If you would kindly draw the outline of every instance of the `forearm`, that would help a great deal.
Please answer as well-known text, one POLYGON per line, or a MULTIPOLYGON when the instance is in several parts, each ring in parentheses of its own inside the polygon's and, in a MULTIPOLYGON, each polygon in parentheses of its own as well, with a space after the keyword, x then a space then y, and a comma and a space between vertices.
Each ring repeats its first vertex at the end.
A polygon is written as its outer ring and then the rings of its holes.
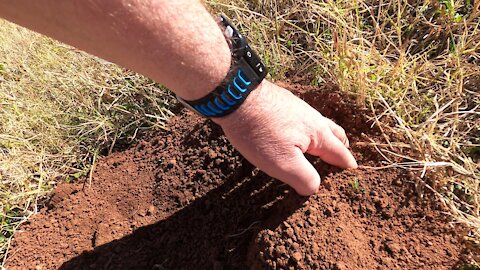
MULTIPOLYGON (((190 100, 201 98, 210 92, 224 80, 230 68, 231 60, 230 49, 219 28, 198 0, 16 0, 0 0, 0 16, 37 31, 144 74, 164 84, 185 99, 190 100)), ((250 161, 268 174, 281 180, 290 185, 303 195, 314 194, 319 187, 321 177, 302 153, 307 153, 318 156, 326 162, 344 168, 357 168, 357 163, 348 149, 348 140, 343 129, 288 91, 264 80, 248 97, 236 111, 224 117, 212 118, 221 126, 230 142, 250 161)))
POLYGON ((198 0, 142 0, 64 0, 60 1, 50 0, 0 0, 0 16, 6 19, 74 46, 105 59, 146 75, 168 87, 187 100, 200 98, 213 90, 225 77, 230 67, 231 60, 230 51, 221 31, 214 20, 198 0))

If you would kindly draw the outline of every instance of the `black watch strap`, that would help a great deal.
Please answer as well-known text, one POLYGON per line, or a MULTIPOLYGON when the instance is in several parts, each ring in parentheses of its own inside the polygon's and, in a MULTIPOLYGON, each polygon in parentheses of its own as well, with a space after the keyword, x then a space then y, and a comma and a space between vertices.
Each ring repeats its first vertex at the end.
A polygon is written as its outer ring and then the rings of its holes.
POLYGON ((241 35, 222 15, 221 22, 224 27, 224 32, 227 39, 231 44, 233 63, 231 68, 224 82, 213 91, 204 97, 200 99, 189 101, 184 100, 177 96, 177 99, 188 108, 206 117, 219 117, 228 115, 237 109, 246 99, 250 92, 256 88, 266 76, 268 72, 265 66, 261 61, 257 54, 251 49, 247 42, 246 38, 241 35))

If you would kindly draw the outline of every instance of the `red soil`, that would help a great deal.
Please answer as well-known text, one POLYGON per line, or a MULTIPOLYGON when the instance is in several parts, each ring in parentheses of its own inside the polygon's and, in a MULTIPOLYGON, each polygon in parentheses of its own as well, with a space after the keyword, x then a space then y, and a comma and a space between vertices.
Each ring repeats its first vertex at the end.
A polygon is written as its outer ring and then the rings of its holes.
MULTIPOLYGON (((449 269, 460 263, 465 252, 464 247, 443 209, 428 191, 421 200, 415 194, 414 181, 403 171, 397 169, 341 171, 310 157, 323 177, 323 184, 318 194, 307 198, 296 195, 290 188, 260 172, 241 157, 229 144, 218 127, 186 111, 182 112, 170 122, 170 130, 149 135, 131 149, 113 154, 101 160, 96 167, 92 183, 60 184, 48 206, 22 227, 13 244, 11 254, 6 263, 9 269, 278 269, 449 269)), ((365 120, 365 111, 356 109, 348 98, 340 96, 337 88, 314 89, 310 87, 293 86, 301 97, 346 129, 355 155, 361 165, 380 166, 380 160, 373 150, 355 143, 366 140, 363 133, 376 137, 365 120)))

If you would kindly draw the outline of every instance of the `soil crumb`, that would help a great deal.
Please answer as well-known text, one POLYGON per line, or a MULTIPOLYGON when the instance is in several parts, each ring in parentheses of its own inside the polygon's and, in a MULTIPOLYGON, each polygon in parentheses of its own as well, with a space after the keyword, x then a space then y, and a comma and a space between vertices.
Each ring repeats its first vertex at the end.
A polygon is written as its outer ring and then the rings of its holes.
MULTIPOLYGON (((59 185, 48 205, 21 227, 12 245, 11 252, 6 262, 7 269, 335 269, 451 269, 461 264, 466 251, 456 228, 452 226, 444 208, 426 191, 421 199, 415 193, 415 181, 404 171, 398 169, 372 170, 363 169, 343 171, 325 164, 314 157, 308 157, 321 174, 323 181, 319 193, 310 197, 300 197, 287 186, 269 177, 244 160, 230 145, 218 126, 183 109, 169 124, 169 130, 145 135, 142 141, 125 151, 115 153, 99 161, 94 171, 92 181, 59 185)), ((366 121, 366 111, 355 107, 353 99, 341 94, 337 87, 328 85, 321 88, 283 84, 322 113, 344 127, 349 137, 354 155, 361 165, 381 166, 381 159, 371 147, 357 143, 368 141, 367 137, 381 139, 366 121)))

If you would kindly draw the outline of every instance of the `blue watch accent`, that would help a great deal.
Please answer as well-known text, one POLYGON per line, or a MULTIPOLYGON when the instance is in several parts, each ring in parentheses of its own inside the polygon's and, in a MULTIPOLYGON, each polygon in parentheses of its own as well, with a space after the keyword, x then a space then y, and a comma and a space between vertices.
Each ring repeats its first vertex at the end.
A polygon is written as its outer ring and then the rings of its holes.
POLYGON ((177 96, 177 99, 181 102, 188 108, 197 112, 206 117, 221 117, 229 114, 233 112, 246 100, 248 96, 262 81, 268 73, 267 69, 258 56, 249 46, 246 38, 232 25, 222 16, 220 21, 224 28, 222 30, 229 40, 231 45, 232 62, 233 64, 223 83, 218 86, 209 94, 197 100, 186 101, 177 96))
POLYGON ((241 92, 243 93, 248 90, 246 89, 248 88, 242 88, 237 84, 236 79, 238 78, 234 77, 233 82, 234 86, 241 92))
POLYGON ((221 109, 221 110, 226 111, 230 108, 230 106, 226 107, 220 103, 218 98, 217 96, 214 100, 214 104, 221 109))
POLYGON ((232 93, 231 89, 231 85, 229 83, 228 88, 228 94, 229 92, 231 96, 237 100, 239 100, 243 97, 240 95, 236 95, 232 93))
POLYGON ((224 102, 231 106, 235 105, 235 103, 236 102, 232 101, 225 96, 223 96, 227 93, 224 91, 220 94, 220 96, 224 102))
POLYGON ((201 113, 201 114, 205 114, 206 116, 206 113, 202 110, 200 105, 196 105, 195 107, 194 105, 194 109, 201 113))
POLYGON ((240 68, 237 75, 240 80, 247 86, 251 84, 251 81, 249 81, 245 80, 241 74, 242 70, 241 72, 240 68))
POLYGON ((202 104, 203 105, 200 105, 201 110, 206 113, 207 116, 212 116, 214 115, 211 111, 207 109, 206 105, 202 104))
POLYGON ((215 108, 214 107, 211 101, 210 100, 207 104, 207 106, 210 110, 214 112, 214 115, 221 114, 222 112, 222 110, 219 110, 215 108))

